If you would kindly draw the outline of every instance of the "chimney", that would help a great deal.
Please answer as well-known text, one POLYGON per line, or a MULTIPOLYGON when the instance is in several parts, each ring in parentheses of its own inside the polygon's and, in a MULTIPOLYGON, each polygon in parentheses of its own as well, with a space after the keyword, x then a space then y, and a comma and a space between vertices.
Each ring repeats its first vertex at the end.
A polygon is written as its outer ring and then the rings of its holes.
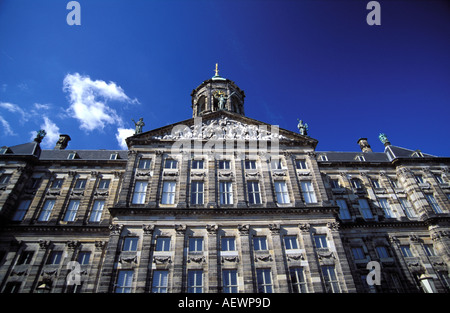
POLYGON ((369 144, 368 143, 367 138, 360 138, 357 143, 358 143, 362 151, 362 152, 366 153, 369 152, 373 152, 369 144))
POLYGON ((64 134, 60 135, 59 139, 56 144, 54 149, 57 150, 63 150, 67 148, 68 143, 71 139, 69 135, 62 135, 64 134))

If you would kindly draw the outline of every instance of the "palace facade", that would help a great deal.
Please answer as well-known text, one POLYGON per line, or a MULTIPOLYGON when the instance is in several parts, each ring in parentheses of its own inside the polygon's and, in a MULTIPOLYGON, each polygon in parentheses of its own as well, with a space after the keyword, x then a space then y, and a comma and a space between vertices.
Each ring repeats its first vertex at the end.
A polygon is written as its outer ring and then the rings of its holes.
POLYGON ((384 134, 379 137, 385 146, 384 152, 373 152, 365 137, 358 140, 358 152, 316 151, 317 140, 308 136, 306 126, 299 122, 299 134, 245 116, 244 105, 245 93, 232 81, 215 74, 191 92, 193 118, 150 131, 137 130, 134 136, 127 138, 128 151, 67 149, 70 136, 62 135, 52 151, 40 149, 41 135, 32 142, 0 149, 0 292, 5 293, 73 293, 143 293, 158 292, 181 293, 290 293, 449 292, 450 240, 450 159, 392 145, 384 134))

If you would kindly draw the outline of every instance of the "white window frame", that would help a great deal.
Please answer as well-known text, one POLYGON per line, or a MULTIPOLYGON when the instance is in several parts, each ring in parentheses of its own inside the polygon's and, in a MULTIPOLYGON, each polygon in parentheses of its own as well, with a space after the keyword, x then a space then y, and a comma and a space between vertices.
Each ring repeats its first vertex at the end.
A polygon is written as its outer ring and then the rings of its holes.
POLYGON ((254 236, 253 239, 253 247, 254 251, 264 251, 268 250, 267 239, 267 237, 265 236, 254 236))
POLYGON ((167 158, 166 160, 165 158, 164 169, 177 169, 178 165, 178 161, 175 159, 167 158))
POLYGON ((161 202, 161 204, 165 204, 170 205, 175 204, 176 188, 176 181, 164 181, 163 184, 161 202))
POLYGON ((232 182, 228 181, 221 181, 219 184, 219 190, 220 204, 223 205, 233 204, 233 186, 232 182))
POLYGON ((261 199, 261 195, 259 183, 258 181, 247 181, 248 196, 248 200, 249 204, 260 204, 262 203, 261 199))
POLYGON ((257 282, 257 287, 258 293, 273 293, 272 275, 271 270, 270 268, 260 268, 256 270, 257 282))
POLYGON ((202 159, 200 160, 192 160, 191 165, 191 169, 204 169, 204 165, 205 161, 202 159))
POLYGON ((351 219, 350 211, 349 211, 347 203, 345 199, 338 199, 337 198, 336 203, 339 207, 340 208, 339 213, 340 218, 344 220, 345 219, 351 219))
POLYGON ((339 293, 341 292, 338 279, 337 276, 336 270, 334 265, 332 266, 322 266, 322 268, 321 268, 324 281, 325 288, 326 288, 325 292, 330 293, 339 293))
POLYGON ((155 251, 158 252, 165 252, 170 251, 171 245, 171 237, 167 237, 164 236, 156 238, 155 245, 155 251))
POLYGON ((286 251, 287 250, 294 250, 299 249, 298 240, 297 241, 297 236, 293 235, 285 235, 283 239, 286 251))
POLYGON ((132 286, 134 274, 134 270, 119 270, 117 280, 115 291, 115 293, 131 293, 132 291, 132 286))
POLYGON ((188 284, 188 288, 187 292, 190 293, 203 293, 204 283, 203 270, 200 270, 197 269, 193 270, 188 270, 188 279, 187 277, 188 284))
POLYGON ((406 198, 399 198, 399 201, 406 215, 410 218, 416 218, 417 216, 417 214, 410 201, 406 198))
POLYGON ((236 251, 236 239, 235 237, 227 236, 223 236, 225 237, 221 237, 221 251, 236 251))
POLYGON ((24 200, 20 201, 19 205, 12 218, 12 221, 22 221, 26 214, 31 204, 31 200, 29 199, 24 200))
POLYGON ((37 220, 41 222, 48 221, 54 208, 56 200, 52 199, 47 199, 44 204, 40 214, 37 220))
POLYGON ((371 211, 369 203, 367 199, 358 199, 358 203, 360 208, 360 212, 362 215, 364 219, 373 219, 373 215, 371 211))
POLYGON ((231 161, 229 160, 219 160, 218 163, 218 169, 223 170, 227 170, 231 169, 231 161))
POLYGON ((151 165, 151 160, 153 159, 149 158, 141 158, 139 161, 138 165, 138 169, 150 169, 151 165))
POLYGON ((167 270, 153 270, 152 287, 152 293, 167 293, 168 291, 168 285, 169 271, 167 270))
POLYGON ((391 207, 389 203, 387 198, 378 198, 378 202, 381 209, 382 208, 384 212, 386 218, 396 218, 396 216, 391 207))
POLYGON ((139 237, 131 236, 127 237, 124 237, 123 242, 122 251, 131 251, 129 252, 137 251, 138 247, 139 237))
POLYGON ((192 181, 191 184, 191 204, 194 205, 203 205, 204 203, 204 181, 200 181, 196 180, 198 181, 192 181))
POLYGON ((245 160, 244 162, 244 166, 246 170, 253 170, 257 169, 256 160, 245 160))
POLYGON ((238 293, 238 273, 236 269, 223 269, 222 272, 222 283, 223 281, 222 287, 223 285, 222 292, 225 293, 238 293))
POLYGON ((436 214, 440 214, 443 213, 442 209, 437 202, 433 194, 425 194, 425 196, 433 210, 436 214))
POLYGON ((203 251, 204 239, 203 237, 190 237, 189 240, 189 252, 201 252, 203 251))
POLYGON ((92 211, 90 217, 89 222, 100 222, 102 215, 105 203, 105 200, 95 200, 93 205, 92 207, 92 211))
POLYGON ((305 202, 306 203, 308 204, 317 203, 317 199, 313 186, 312 181, 300 181, 302 192, 305 202))
POLYGON ((148 181, 141 180, 137 180, 135 183, 134 191, 132 200, 132 204, 145 204, 147 188, 148 188, 148 181))
POLYGON ((275 181, 274 183, 276 196, 277 199, 277 203, 282 204, 288 204, 290 203, 290 199, 286 181, 275 181))
POLYGON ((292 267, 289 269, 289 273, 291 281, 292 289, 294 293, 308 293, 308 290, 303 267, 292 267))
POLYGON ((66 213, 64 217, 63 221, 67 222, 71 222, 75 221, 76 216, 80 205, 81 200, 70 200, 67 208, 66 213))

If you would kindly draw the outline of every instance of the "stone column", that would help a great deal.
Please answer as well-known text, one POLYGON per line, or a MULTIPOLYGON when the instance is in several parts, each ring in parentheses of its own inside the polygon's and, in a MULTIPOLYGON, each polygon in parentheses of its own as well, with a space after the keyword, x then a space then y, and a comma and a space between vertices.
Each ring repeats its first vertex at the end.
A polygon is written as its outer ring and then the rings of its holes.
POLYGON ((220 287, 218 284, 218 275, 222 274, 218 272, 219 265, 218 250, 218 236, 217 238, 218 230, 218 226, 214 224, 207 224, 206 227, 208 234, 208 273, 209 285, 208 283, 210 293, 219 293, 220 287))
POLYGON ((174 246, 173 275, 173 287, 172 289, 173 293, 177 293, 186 292, 186 280, 185 251, 184 247, 185 243, 186 225, 175 225, 176 235, 174 246))
POLYGON ((154 225, 143 225, 143 234, 141 255, 140 257, 139 266, 137 270, 137 276, 136 293, 142 293, 151 291, 151 282, 149 282, 150 272, 149 274, 150 268, 150 264, 151 245, 153 238, 154 225))
POLYGON ((110 225, 110 230, 111 230, 108 244, 105 256, 103 261, 103 265, 99 280, 97 292, 101 293, 105 293, 114 292, 113 288, 115 276, 114 273, 118 246, 119 240, 123 225, 115 224, 110 225))
POLYGON ((244 225, 239 225, 238 228, 240 236, 243 273, 244 291, 246 293, 252 293, 256 291, 254 287, 256 284, 253 279, 253 260, 251 250, 250 238, 249 233, 250 229, 250 225, 246 224, 244 225))
POLYGON ((283 255, 283 246, 282 239, 280 233, 280 224, 269 224, 270 231, 271 231, 273 247, 273 251, 275 263, 276 273, 277 276, 275 278, 275 271, 274 274, 274 281, 277 280, 278 282, 278 292, 283 293, 289 293, 288 283, 288 279, 286 269, 285 259, 283 255))

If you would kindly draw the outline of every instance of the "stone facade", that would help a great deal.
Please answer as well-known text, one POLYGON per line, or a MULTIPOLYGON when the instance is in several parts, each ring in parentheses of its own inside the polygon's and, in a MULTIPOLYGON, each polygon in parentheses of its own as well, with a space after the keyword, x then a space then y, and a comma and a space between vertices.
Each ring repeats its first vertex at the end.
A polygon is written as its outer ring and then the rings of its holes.
POLYGON ((236 292, 316 293, 417 292, 449 292, 450 238, 449 212, 450 208, 449 168, 450 158, 433 156, 386 143, 385 152, 373 152, 365 137, 358 141, 361 152, 316 152, 317 140, 263 123, 244 116, 244 93, 232 82, 217 75, 202 84, 192 92, 193 119, 138 134, 127 139, 128 151, 74 151, 65 149, 67 144, 55 146, 54 150, 41 150, 37 141, 12 147, 3 147, 0 156, 0 214, 2 226, 0 233, 0 292, 65 292, 101 293, 124 292, 198 292, 213 293, 236 292), (373 261, 380 267, 376 275, 380 283, 368 284, 367 277, 374 273, 366 266, 373 261), (213 95, 217 91, 229 96, 220 110, 213 95))

